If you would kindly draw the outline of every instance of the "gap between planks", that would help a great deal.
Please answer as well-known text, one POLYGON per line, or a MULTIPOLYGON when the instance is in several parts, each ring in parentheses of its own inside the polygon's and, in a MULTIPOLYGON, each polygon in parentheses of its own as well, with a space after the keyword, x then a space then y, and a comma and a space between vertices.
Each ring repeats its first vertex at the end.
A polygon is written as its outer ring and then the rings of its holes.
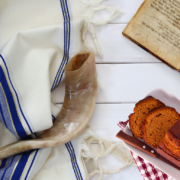
POLYGON ((118 62, 107 63, 103 62, 105 63, 101 62, 103 63, 97 62, 95 63, 98 64, 108 64, 106 65, 111 64, 151 64, 164 63, 162 62, 126 62, 128 63, 122 62, 123 63, 120 62, 116 63, 118 62))
MULTIPOLYGON (((130 104, 134 104, 138 102, 99 102, 98 104, 98 102, 95 104, 100 105, 105 105, 103 104, 108 105, 114 105, 112 104, 116 105, 120 105, 124 104, 125 105, 130 104)), ((55 103, 55 105, 61 105, 64 103, 55 103)))

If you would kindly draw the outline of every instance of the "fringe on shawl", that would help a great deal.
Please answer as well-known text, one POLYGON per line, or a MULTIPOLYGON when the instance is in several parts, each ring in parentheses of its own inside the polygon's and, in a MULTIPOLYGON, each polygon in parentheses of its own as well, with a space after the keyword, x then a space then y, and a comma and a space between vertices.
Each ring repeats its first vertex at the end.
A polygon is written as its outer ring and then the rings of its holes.
POLYGON ((104 5, 100 6, 101 4, 102 3, 106 1, 107 0, 97 0, 93 1, 87 0, 80 0, 82 8, 83 16, 87 19, 88 23, 85 24, 82 30, 82 46, 84 50, 89 50, 93 52, 97 55, 102 55, 100 47, 95 33, 94 26, 95 25, 104 25, 116 18, 124 14, 114 7, 112 7, 108 5, 104 5), (108 18, 100 20, 95 20, 94 17, 97 12, 102 10, 106 10, 110 12, 110 16, 108 18), (91 44, 85 37, 85 36, 87 32, 90 32, 92 36, 95 46, 95 47, 91 45, 91 44))
POLYGON ((80 150, 81 160, 85 170, 86 176, 86 180, 88 180, 93 176, 96 174, 99 174, 99 176, 98 180, 101 180, 103 176, 103 174, 113 174, 121 172, 124 168, 130 165, 135 165, 135 163, 128 149, 124 146, 123 142, 113 143, 110 142, 100 137, 94 133, 92 131, 89 127, 84 131, 83 137, 80 144, 80 150), (118 169, 114 171, 103 171, 102 165, 101 164, 99 160, 100 157, 104 157, 110 154, 111 153, 121 161, 125 164, 118 169), (91 148, 91 142, 99 144, 101 149, 101 154, 97 154, 93 152, 91 148), (89 173, 90 171, 90 175, 89 173))

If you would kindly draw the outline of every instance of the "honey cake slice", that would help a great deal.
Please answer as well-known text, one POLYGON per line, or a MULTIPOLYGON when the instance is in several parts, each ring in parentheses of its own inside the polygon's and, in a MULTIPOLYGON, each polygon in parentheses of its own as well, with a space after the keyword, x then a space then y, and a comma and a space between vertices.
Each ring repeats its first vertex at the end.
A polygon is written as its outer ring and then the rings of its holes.
POLYGON ((150 145, 154 148, 157 148, 162 140, 163 140, 167 132, 180 118, 180 116, 175 109, 170 107, 164 106, 165 107, 161 107, 151 110, 146 116, 144 125, 142 127, 143 135, 143 139, 146 143, 150 145))
POLYGON ((142 138, 142 132, 141 127, 143 124, 145 120, 146 114, 151 110, 155 108, 165 106, 165 104, 151 96, 149 96, 145 98, 144 99, 139 101, 135 106, 134 111, 129 117, 129 124, 131 129, 133 133, 136 138, 142 138))
POLYGON ((168 131, 165 136, 165 137, 158 147, 157 152, 164 157, 175 164, 180 167, 180 120, 178 120, 168 131))

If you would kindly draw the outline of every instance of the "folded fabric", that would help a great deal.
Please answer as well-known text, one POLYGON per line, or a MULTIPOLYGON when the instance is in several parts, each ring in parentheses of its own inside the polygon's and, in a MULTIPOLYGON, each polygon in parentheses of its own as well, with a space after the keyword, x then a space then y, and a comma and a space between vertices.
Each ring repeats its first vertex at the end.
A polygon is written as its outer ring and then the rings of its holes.
MULTIPOLYGON (((173 179, 166 174, 157 168, 134 153, 135 152, 130 151, 134 160, 135 161, 140 172, 144 180, 170 180, 173 179)), ((120 121, 118 124, 119 128, 120 127, 123 131, 127 125, 129 121, 129 120, 125 122, 120 121)))
MULTIPOLYGON (((87 0, 27 0, 0 0, 0 25, 1 29, 0 34, 0 119, 2 123, 0 123, 0 147, 16 141, 20 139, 30 138, 34 138, 38 136, 38 132, 50 128, 54 120, 60 109, 53 103, 51 92, 63 81, 63 74, 65 66, 73 55, 82 50, 90 50, 99 55, 100 52, 92 24, 102 24, 107 22, 107 20, 100 22, 93 20, 93 16, 96 11, 103 9, 108 9, 111 13, 108 21, 120 14, 116 9, 104 6, 100 7, 95 7, 105 0, 99 0, 96 2, 91 2, 87 0), (84 38, 87 31, 91 32, 95 45, 94 47, 84 38)), ((78 179, 86 179, 87 175, 84 169, 80 156, 79 141, 76 139, 65 144, 54 148, 41 149, 27 152, 0 161, 0 179, 4 180, 33 179, 51 179, 55 180, 60 178, 69 180, 78 179)))
MULTIPOLYGON (((63 56, 64 42, 62 41, 64 33, 63 24, 59 25, 56 25, 24 31, 19 33, 9 40, 9 41, 3 49, 0 56, 0 74, 1 72, 0 81, 1 79, 0 89, 1 119, 2 123, 8 128, 13 135, 7 133, 5 144, 1 143, 1 145, 9 144, 10 142, 15 141, 14 135, 17 140, 25 138, 34 133, 40 131, 50 128, 53 122, 51 118, 56 116, 60 109, 51 103, 51 89, 56 87, 62 81, 64 66, 67 64, 70 54, 65 58, 63 56), (61 61, 61 65, 59 68, 60 59, 61 61)), ((19 169, 26 166, 26 170, 29 165, 29 171, 23 173, 21 178, 28 179, 26 176, 32 178, 30 169, 32 165, 31 163, 37 159, 39 159, 35 173, 43 165, 51 151, 51 149, 47 149, 45 150, 39 150, 26 153, 22 155, 18 155, 6 161, 8 168, 4 168, 1 178, 7 180, 9 176, 17 179, 16 172, 20 175, 19 169), (19 168, 15 165, 22 162, 23 163, 19 168), (14 168, 16 171, 13 174, 14 168)), ((80 31, 76 31, 76 35, 71 37, 71 42, 74 43, 76 42, 76 46, 71 47, 72 52, 77 52, 81 50, 81 36, 80 31)), ((80 20, 71 22, 71 27, 77 29, 81 29, 88 23, 84 20, 80 20)), ((5 137, 3 133, 1 137, 5 137)))

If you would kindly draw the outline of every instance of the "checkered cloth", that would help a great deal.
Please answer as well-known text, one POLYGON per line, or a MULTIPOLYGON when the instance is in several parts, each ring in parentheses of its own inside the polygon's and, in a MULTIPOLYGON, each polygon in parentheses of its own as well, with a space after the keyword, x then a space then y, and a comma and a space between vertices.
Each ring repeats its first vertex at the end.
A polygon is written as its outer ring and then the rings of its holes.
MULTIPOLYGON (((158 169, 148 162, 135 154, 134 152, 130 151, 131 155, 132 153, 133 158, 136 163, 139 170, 144 180, 171 180, 172 178, 160 170, 158 169)), ((122 130, 124 130, 126 126, 129 121, 129 120, 125 122, 119 122, 118 125, 122 130)))

